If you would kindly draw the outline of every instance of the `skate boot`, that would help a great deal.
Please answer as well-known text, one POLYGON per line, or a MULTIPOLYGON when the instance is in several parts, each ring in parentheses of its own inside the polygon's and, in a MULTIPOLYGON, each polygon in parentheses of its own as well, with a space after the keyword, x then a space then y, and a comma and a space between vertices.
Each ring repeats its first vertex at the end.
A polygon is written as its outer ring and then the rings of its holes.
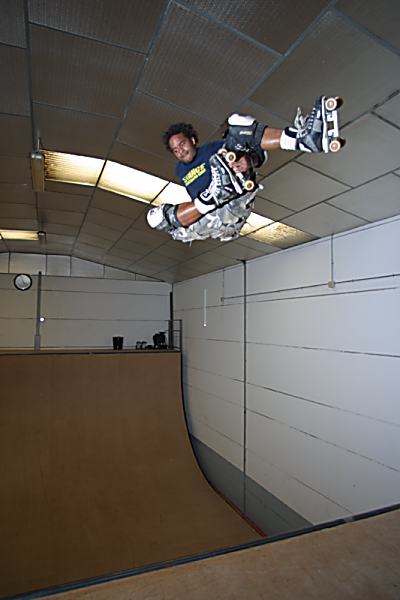
POLYGON ((211 183, 194 201, 196 208, 203 214, 209 212, 244 193, 244 188, 241 180, 234 171, 230 168, 229 163, 222 154, 218 153, 211 156, 209 160, 211 175, 211 183))
POLYGON ((305 152, 326 153, 339 151, 344 144, 344 140, 339 139, 339 126, 337 109, 343 104, 341 98, 322 96, 317 98, 310 114, 305 117, 302 115, 300 107, 298 108, 293 127, 286 128, 284 133, 289 137, 295 138, 295 150, 300 150, 305 152))

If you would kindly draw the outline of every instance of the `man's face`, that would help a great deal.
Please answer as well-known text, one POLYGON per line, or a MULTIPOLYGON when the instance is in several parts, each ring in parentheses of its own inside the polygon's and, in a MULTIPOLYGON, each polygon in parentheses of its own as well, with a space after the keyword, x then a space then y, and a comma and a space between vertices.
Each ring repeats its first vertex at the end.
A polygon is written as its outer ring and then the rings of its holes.
POLYGON ((194 158, 196 154, 196 143, 194 137, 190 138, 186 137, 183 133, 179 133, 170 137, 168 144, 172 152, 177 159, 185 163, 190 163, 194 158))

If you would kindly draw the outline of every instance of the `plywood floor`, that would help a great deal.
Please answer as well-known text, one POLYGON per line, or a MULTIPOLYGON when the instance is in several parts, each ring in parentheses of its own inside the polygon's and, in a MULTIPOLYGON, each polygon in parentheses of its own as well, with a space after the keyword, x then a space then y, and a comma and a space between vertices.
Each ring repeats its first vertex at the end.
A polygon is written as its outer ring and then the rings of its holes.
POLYGON ((234 545, 261 538, 258 534, 209 487, 195 461, 189 441, 182 406, 180 370, 180 354, 174 353, 47 354, 0 355, 0 596, 12 595, 234 545))
POLYGON ((164 570, 139 575, 127 579, 53 596, 55 600, 184 600, 400 600, 400 511, 392 512, 289 539, 164 570))

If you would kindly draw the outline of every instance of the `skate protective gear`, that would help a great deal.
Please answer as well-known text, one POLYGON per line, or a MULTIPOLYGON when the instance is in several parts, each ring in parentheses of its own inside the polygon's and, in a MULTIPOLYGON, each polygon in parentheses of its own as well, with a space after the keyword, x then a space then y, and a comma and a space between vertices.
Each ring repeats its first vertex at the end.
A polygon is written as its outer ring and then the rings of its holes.
POLYGON ((256 189, 252 191, 237 197, 223 205, 208 213, 203 215, 200 219, 188 227, 180 227, 170 232, 173 239, 184 242, 190 242, 198 240, 204 240, 209 238, 224 241, 230 241, 239 237, 241 229, 250 215, 256 193, 256 189))
POLYGON ((178 205, 164 204, 163 205, 157 206, 152 207, 148 212, 146 216, 147 221, 150 227, 155 228, 161 231, 165 231, 169 233, 178 227, 182 226, 176 215, 178 205))
POLYGON ((243 188, 239 179, 220 155, 215 154, 210 157, 209 162, 211 173, 211 183, 204 191, 199 194, 199 197, 193 201, 198 211, 205 214, 235 197, 243 194, 243 188))
POLYGON ((228 119, 228 128, 224 135, 225 141, 224 147, 228 150, 237 153, 244 153, 252 156, 254 167, 260 167, 265 160, 266 156, 261 147, 261 141, 266 125, 257 122, 253 117, 241 115, 234 113, 228 119))
POLYGON ((294 122, 294 127, 287 127, 281 137, 281 147, 292 150, 293 149, 311 153, 327 152, 329 150, 325 147, 326 129, 324 110, 322 104, 322 97, 318 97, 309 115, 305 116, 302 115, 300 107, 298 107, 296 116, 294 122), (294 139, 295 147, 290 147, 294 139))

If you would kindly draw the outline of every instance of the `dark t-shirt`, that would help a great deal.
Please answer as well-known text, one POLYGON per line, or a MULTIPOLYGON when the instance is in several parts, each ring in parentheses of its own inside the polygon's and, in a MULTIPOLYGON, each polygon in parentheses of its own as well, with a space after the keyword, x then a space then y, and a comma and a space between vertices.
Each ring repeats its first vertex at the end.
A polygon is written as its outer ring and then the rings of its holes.
POLYGON ((197 148, 197 153, 193 160, 189 163, 178 162, 176 169, 176 174, 186 188, 190 196, 193 200, 204 190, 208 187, 211 182, 211 175, 209 163, 209 158, 219 150, 223 146, 223 141, 213 141, 197 148))

